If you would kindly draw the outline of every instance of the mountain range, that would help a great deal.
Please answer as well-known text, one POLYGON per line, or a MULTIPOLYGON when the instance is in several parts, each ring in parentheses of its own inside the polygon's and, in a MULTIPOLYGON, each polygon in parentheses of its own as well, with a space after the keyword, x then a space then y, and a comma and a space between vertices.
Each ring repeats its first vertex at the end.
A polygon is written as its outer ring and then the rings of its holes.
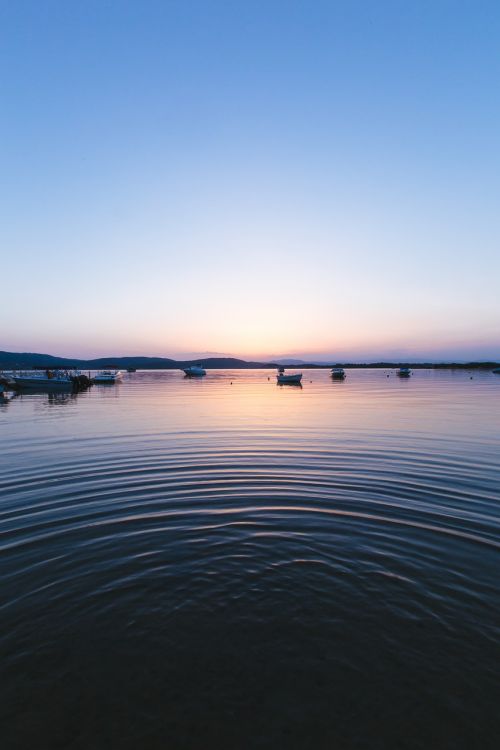
POLYGON ((212 369, 224 368, 233 369, 245 369, 275 367, 275 363, 250 362, 240 359, 229 357, 209 357, 204 359, 188 360, 176 360, 171 358, 136 356, 109 356, 90 359, 67 358, 41 353, 19 353, 0 351, 0 368, 6 369, 37 368, 67 368, 92 369, 113 368, 124 369, 132 367, 138 369, 180 369, 192 365, 202 363, 205 368, 212 369))
POLYGON ((240 369, 275 368, 279 365, 308 368, 328 368, 334 366, 364 368, 373 367, 388 368, 411 364, 412 368, 449 368, 472 369, 490 369, 499 365, 491 361, 485 362, 453 363, 449 362, 439 363, 429 363, 391 362, 383 361, 364 363, 313 362, 309 363, 294 359, 281 359, 271 362, 248 361, 232 357, 210 357, 191 360, 176 360, 171 358, 136 356, 110 356, 91 359, 66 358, 40 353, 20 353, 0 351, 0 369, 6 370, 36 368, 73 368, 94 370, 110 368, 125 369, 129 368, 142 369, 181 369, 196 364, 201 364, 207 369, 240 369))

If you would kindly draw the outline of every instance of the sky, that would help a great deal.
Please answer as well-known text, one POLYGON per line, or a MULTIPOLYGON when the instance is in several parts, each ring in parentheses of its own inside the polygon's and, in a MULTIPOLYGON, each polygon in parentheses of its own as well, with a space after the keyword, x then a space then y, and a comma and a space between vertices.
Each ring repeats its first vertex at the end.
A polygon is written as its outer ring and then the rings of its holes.
POLYGON ((437 359, 500 358, 500 3, 480 0, 327 0, 172 0, 0 1, 0 349, 75 356, 126 355, 180 356, 210 352, 250 357, 286 356, 362 360, 400 356, 437 359))

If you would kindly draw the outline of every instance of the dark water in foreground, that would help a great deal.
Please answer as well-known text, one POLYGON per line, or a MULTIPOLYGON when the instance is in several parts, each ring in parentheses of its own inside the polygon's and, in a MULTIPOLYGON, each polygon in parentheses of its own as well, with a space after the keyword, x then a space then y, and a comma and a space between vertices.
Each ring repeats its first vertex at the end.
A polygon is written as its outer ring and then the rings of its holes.
POLYGON ((492 375, 419 371, 407 382, 380 371, 351 371, 346 382, 331 382, 326 371, 305 372, 304 388, 277 387, 267 371, 210 373, 204 380, 187 380, 174 371, 127 375, 121 385, 96 387, 78 396, 25 395, 0 408, 0 728, 2 748, 143 749, 223 748, 497 748, 500 731, 499 644, 500 378, 492 375))

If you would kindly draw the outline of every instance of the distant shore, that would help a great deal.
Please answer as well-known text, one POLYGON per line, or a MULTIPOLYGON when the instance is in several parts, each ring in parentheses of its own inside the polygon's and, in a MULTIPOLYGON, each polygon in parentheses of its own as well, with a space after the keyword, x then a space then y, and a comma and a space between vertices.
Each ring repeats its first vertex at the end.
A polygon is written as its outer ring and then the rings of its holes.
POLYGON ((471 370, 490 370, 500 366, 499 361, 445 362, 379 361, 366 363, 352 362, 308 363, 304 362, 287 364, 282 361, 268 362, 248 361, 236 358, 218 358, 212 357, 189 360, 176 360, 168 358, 133 356, 118 357, 113 356, 90 359, 69 359, 46 354, 0 352, 0 369, 7 370, 34 368, 73 368, 90 370, 108 368, 124 369, 131 368, 143 370, 156 370, 161 369, 176 370, 200 363, 206 369, 275 369, 280 366, 295 369, 329 369, 333 367, 342 367, 346 369, 392 369, 407 365, 413 369, 448 369, 471 370))

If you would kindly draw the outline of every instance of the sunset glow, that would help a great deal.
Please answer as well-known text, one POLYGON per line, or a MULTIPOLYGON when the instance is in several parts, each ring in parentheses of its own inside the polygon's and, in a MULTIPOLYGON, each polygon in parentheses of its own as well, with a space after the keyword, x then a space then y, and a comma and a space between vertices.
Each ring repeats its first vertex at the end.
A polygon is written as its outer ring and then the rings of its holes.
POLYGON ((357 4, 326 3, 238 7, 216 3, 124 3, 117 6, 90 2, 66 12, 58 3, 3 6, 0 62, 7 85, 0 134, 3 143, 1 240, 9 280, 0 298, 3 350, 44 351, 63 355, 140 354, 169 356, 214 352, 251 357, 287 356, 367 359, 402 355, 436 358, 486 358, 500 355, 498 285, 500 274, 498 196, 500 186, 498 9, 486 3, 477 13, 472 5, 383 3, 360 14, 357 4))

